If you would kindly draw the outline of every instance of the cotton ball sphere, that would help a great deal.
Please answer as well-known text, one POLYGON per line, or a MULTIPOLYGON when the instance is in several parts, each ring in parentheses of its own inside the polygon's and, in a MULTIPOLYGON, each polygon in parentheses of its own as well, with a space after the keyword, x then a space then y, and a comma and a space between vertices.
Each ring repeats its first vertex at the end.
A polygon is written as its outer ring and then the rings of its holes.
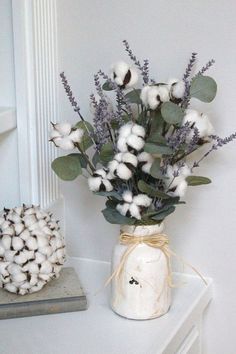
POLYGON ((4 209, 0 215, 0 287, 10 292, 23 295, 41 290, 45 284, 49 282, 51 279, 58 278, 61 269, 65 261, 65 245, 64 240, 59 231, 58 223, 52 218, 52 214, 44 211, 35 206, 24 206, 11 209, 4 209))

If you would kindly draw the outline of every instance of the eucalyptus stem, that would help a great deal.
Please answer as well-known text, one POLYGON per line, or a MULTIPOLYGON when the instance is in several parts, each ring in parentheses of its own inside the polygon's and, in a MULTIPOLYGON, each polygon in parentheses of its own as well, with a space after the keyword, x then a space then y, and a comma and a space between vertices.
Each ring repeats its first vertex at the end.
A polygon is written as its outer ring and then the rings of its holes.
POLYGON ((85 159, 89 166, 93 174, 94 170, 95 172, 95 167, 93 165, 90 161, 88 155, 83 151, 78 143, 75 144, 75 145, 78 149, 82 155, 85 159))

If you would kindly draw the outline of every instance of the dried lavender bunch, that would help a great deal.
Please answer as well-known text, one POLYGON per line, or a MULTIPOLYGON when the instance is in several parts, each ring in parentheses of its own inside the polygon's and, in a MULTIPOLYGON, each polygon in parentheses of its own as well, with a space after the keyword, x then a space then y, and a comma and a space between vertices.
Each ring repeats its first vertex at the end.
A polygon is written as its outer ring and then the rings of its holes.
POLYGON ((80 108, 74 96, 70 86, 64 72, 61 72, 60 75, 63 86, 67 96, 71 104, 74 109, 75 112, 79 114, 80 118, 83 119, 80 112, 80 108))
POLYGON ((190 80, 189 80, 192 70, 197 58, 197 53, 195 52, 193 52, 190 59, 184 74, 183 76, 183 80, 185 84, 185 91, 182 103, 182 107, 186 109, 188 107, 190 99, 189 100, 190 86, 190 80))

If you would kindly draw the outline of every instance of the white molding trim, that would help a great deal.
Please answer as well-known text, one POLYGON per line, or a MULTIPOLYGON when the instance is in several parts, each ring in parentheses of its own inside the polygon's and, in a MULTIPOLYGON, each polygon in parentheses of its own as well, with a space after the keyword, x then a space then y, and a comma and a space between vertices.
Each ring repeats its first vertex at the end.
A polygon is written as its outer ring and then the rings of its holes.
POLYGON ((20 202, 39 204, 45 209, 60 198, 60 193, 57 178, 51 169, 50 164, 56 155, 56 150, 52 144, 48 142, 48 133, 50 129, 50 121, 58 122, 58 59, 57 36, 57 17, 56 0, 12 0, 15 65, 16 95, 18 138, 19 167, 20 183, 20 202))

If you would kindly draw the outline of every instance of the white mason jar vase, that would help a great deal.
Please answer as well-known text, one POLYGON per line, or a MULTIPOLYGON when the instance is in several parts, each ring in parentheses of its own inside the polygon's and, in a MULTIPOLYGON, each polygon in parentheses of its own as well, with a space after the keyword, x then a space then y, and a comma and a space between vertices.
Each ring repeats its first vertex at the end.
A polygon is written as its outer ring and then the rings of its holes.
MULTIPOLYGON (((171 298, 170 288, 168 282, 168 261, 166 256, 160 248, 156 248, 149 246, 145 243, 139 243, 128 255, 123 265, 120 277, 113 277, 112 281, 111 306, 116 313, 126 318, 140 320, 155 318, 160 316, 168 312, 170 306, 171 298)), ((164 225, 162 224, 139 226, 134 226, 126 225, 121 227, 121 233, 126 233, 131 234, 136 237, 142 237, 154 235, 162 233, 164 225)), ((122 257, 129 246, 118 243, 114 248, 112 262, 112 273, 116 270, 122 260, 122 257)))

